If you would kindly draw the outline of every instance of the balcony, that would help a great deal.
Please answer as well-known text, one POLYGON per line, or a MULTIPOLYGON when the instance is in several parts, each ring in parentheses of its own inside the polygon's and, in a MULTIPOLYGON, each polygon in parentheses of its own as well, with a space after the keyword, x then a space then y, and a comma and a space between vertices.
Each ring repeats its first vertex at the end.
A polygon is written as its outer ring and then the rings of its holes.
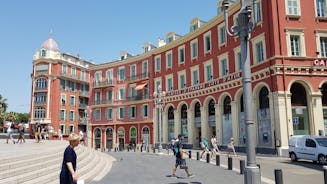
POLYGON ((100 100, 102 101, 98 100, 92 102, 91 105, 103 105, 112 104, 113 102, 113 100, 111 99, 107 100, 100 100))
POLYGON ((80 125, 87 125, 87 123, 88 119, 84 117, 83 118, 79 118, 78 123, 80 125))
POLYGON ((139 95, 127 97, 126 100, 127 101, 137 101, 142 100, 149 99, 149 95, 147 94, 137 94, 139 95))
POLYGON ((133 82, 141 80, 148 79, 149 77, 149 73, 141 73, 143 74, 131 76, 126 78, 126 81, 129 82, 133 82))
POLYGON ((85 97, 89 98, 90 94, 90 92, 88 91, 80 91, 79 96, 85 97))
POLYGON ((89 79, 87 79, 87 78, 76 75, 73 75, 66 72, 61 71, 60 73, 60 77, 71 80, 78 82, 89 83, 89 79))
POLYGON ((37 106, 42 105, 46 105, 46 101, 36 101, 35 100, 34 105, 39 105, 37 106))
POLYGON ((35 92, 43 92, 47 91, 47 87, 35 87, 35 92))
POLYGON ((100 81, 94 81, 93 86, 94 88, 109 87, 113 87, 114 85, 114 84, 113 80, 107 80, 103 81, 102 82, 100 81))
POLYGON ((79 109, 85 109, 86 111, 87 107, 87 104, 85 104, 81 103, 80 105, 79 103, 79 109))

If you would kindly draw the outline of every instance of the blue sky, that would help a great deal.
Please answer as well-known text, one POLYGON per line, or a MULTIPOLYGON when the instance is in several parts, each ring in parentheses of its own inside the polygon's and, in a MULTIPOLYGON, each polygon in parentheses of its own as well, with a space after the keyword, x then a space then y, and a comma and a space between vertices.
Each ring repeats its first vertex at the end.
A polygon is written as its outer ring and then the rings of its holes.
POLYGON ((43 42, 49 38, 51 28, 53 31, 53 37, 57 42, 61 52, 68 52, 74 55, 79 54, 83 59, 92 60, 96 63, 102 63, 114 60, 119 59, 119 51, 124 50, 134 55, 140 54, 143 44, 147 41, 157 46, 157 38, 164 38, 168 32, 175 32, 183 36, 189 32, 189 24, 192 18, 198 17, 206 22, 216 16, 216 10, 217 1, 213 0, 117 0, 88 1, 84 0, 64 0, 48 1, 32 0, 28 1, 14 0, 0 1, 0 66, 1 70, 0 75, 0 94, 7 99, 9 106, 8 111, 12 111, 25 113, 30 111, 31 80, 30 75, 32 71, 32 60, 34 52, 38 50, 43 42))

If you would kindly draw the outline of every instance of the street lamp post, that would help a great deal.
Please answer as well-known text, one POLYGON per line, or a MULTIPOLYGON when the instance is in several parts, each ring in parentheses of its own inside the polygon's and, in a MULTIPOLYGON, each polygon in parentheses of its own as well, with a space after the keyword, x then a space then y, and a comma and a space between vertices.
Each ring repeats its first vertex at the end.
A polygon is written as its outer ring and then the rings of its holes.
POLYGON ((87 109, 85 113, 86 119, 86 138, 85 142, 86 140, 86 145, 87 147, 91 146, 89 143, 89 135, 90 137, 89 130, 89 123, 91 114, 91 110, 89 106, 87 106, 87 109))
POLYGON ((252 94, 251 77, 251 73, 249 53, 249 44, 250 34, 254 26, 253 21, 255 24, 255 17, 254 15, 251 23, 251 19, 252 9, 254 4, 254 0, 241 0, 241 9, 238 18, 239 26, 232 26, 232 33, 229 32, 228 27, 228 15, 227 10, 230 4, 230 0, 224 0, 223 3, 224 12, 225 20, 225 26, 227 34, 234 36, 239 36, 240 40, 241 53, 242 69, 243 96, 246 129, 247 141, 247 164, 245 168, 244 183, 247 184, 261 184, 261 179, 260 168, 257 166, 255 149, 256 141, 255 124, 252 112, 252 94))
POLYGON ((155 105, 159 112, 158 117, 159 133, 158 132, 159 137, 159 141, 158 152, 161 153, 162 151, 162 119, 162 110, 164 106, 164 98, 166 95, 165 91, 162 91, 162 90, 161 86, 158 86, 158 90, 153 93, 154 99, 154 101, 155 105))

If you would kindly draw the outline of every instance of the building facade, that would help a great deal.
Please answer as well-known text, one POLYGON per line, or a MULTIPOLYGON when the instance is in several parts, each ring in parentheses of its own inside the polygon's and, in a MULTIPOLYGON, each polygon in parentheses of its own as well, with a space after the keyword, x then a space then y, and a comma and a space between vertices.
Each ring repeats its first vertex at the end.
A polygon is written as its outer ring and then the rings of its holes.
MULTIPOLYGON (((221 2, 218 2, 217 15, 207 22, 195 18, 190 21, 190 32, 182 36, 172 32, 168 33, 166 40, 158 39, 158 47, 145 43, 143 53, 134 57, 126 52, 121 52, 121 60, 97 65, 90 65, 90 98, 88 102, 91 116, 89 129, 92 136, 92 145, 97 148, 110 148, 134 143, 138 145, 158 143, 159 134, 158 123, 158 110, 154 107, 153 94, 160 85, 166 94, 162 118, 162 141, 165 145, 179 134, 183 134, 189 146, 198 147, 200 142, 203 138, 210 139, 212 135, 216 135, 219 145, 226 146, 230 138, 234 136, 235 143, 239 150, 245 150, 246 142, 242 88, 242 64, 240 58, 240 42, 237 36, 233 37, 227 36, 224 18, 221 8, 221 2)), ((250 57, 252 80, 253 102, 257 142, 257 151, 287 155, 289 136, 302 134, 323 135, 327 134, 327 29, 326 0, 303 1, 297 0, 280 0, 274 1, 256 0, 253 14, 256 18, 257 22, 249 40, 250 46, 250 57)), ((229 30, 232 26, 238 24, 237 18, 240 8, 240 1, 235 1, 228 10, 229 30)))

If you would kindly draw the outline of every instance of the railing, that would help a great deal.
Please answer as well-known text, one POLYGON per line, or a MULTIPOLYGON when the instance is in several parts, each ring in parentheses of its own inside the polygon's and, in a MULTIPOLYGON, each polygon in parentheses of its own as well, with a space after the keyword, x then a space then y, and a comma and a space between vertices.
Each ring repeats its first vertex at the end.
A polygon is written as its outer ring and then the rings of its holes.
POLYGON ((46 91, 47 89, 47 87, 35 87, 35 91, 46 91))
POLYGON ((90 104, 95 105, 99 105, 112 104, 113 102, 113 100, 111 99, 107 100, 100 100, 102 101, 98 100, 94 101, 90 104))
POLYGON ((90 82, 88 81, 90 80, 84 77, 83 79, 82 77, 75 74, 75 75, 70 74, 67 72, 62 72, 61 70, 60 75, 64 77, 73 79, 86 82, 90 82))
POLYGON ((126 78, 126 81, 130 82, 131 81, 139 80, 148 78, 149 77, 149 73, 141 73, 143 74, 131 76, 126 78))
POLYGON ((103 81, 102 82, 100 81, 94 81, 93 86, 96 87, 103 87, 110 86, 114 86, 114 84, 113 80, 107 80, 103 81))
POLYGON ((79 109, 87 109, 87 104, 79 104, 79 109))
POLYGON ((34 105, 45 105, 46 103, 46 101, 42 102, 38 101, 36 101, 35 100, 34 105))
POLYGON ((141 95, 131 96, 126 98, 126 101, 136 101, 140 100, 149 99, 149 95, 147 94, 139 94, 141 95))
POLYGON ((90 92, 86 91, 80 91, 79 97, 80 96, 89 97, 90 96, 90 92))

